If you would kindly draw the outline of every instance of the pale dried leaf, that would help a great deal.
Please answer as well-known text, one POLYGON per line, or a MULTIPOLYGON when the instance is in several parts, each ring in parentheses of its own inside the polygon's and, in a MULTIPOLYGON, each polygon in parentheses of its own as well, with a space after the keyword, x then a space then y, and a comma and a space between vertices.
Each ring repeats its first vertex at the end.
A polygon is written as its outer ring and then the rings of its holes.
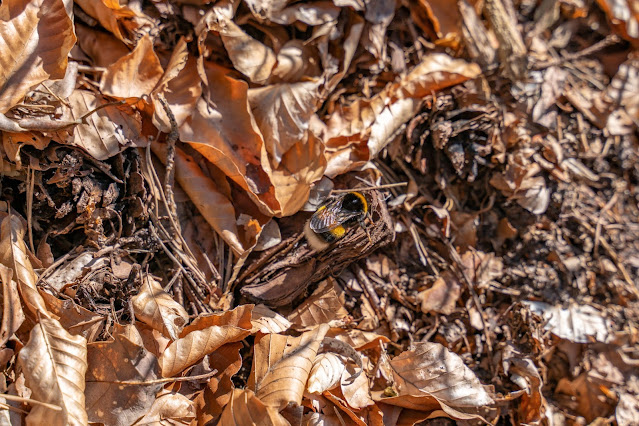
POLYGON ((133 307, 134 313, 140 320, 155 329, 162 332, 173 340, 177 339, 184 326, 188 321, 189 316, 183 306, 175 301, 162 287, 158 281, 157 281, 147 274, 144 278, 138 294, 131 299, 133 307))
POLYGON ((310 370, 321 343, 328 329, 328 325, 324 324, 316 329, 305 333, 298 337, 275 335, 268 335, 257 338, 255 344, 255 354, 253 360, 253 369, 247 386, 256 390, 256 395, 267 405, 279 410, 285 407, 290 403, 301 404, 303 395, 310 370))
POLYGON ((341 391, 349 406, 355 409, 362 409, 375 403, 371 397, 370 392, 371 385, 366 374, 356 374, 359 372, 351 365, 347 365, 345 370, 343 371, 341 381, 341 391))
POLYGON ((264 147, 261 134, 249 110, 248 101, 248 85, 243 81, 231 77, 228 70, 211 63, 205 63, 206 76, 209 83, 209 90, 204 97, 210 99, 212 103, 200 98, 191 116, 187 118, 180 129, 180 140, 188 143, 242 188, 248 191, 253 200, 267 213, 278 210, 279 205, 274 197, 271 180, 262 167, 264 147))
POLYGON ((639 396, 625 392, 622 392, 619 399, 615 412, 615 419, 617 422, 618 426, 633 426, 639 418, 639 396))
POLYGON ((327 279, 318 285, 318 288, 296 308, 289 314, 288 319, 295 324, 297 330, 306 330, 323 323, 327 323, 333 320, 344 317, 349 314, 344 307, 335 289, 333 279, 327 279))
MULTIPOLYGON (((492 399, 485 390, 477 377, 463 362, 459 356, 437 343, 426 342, 417 344, 415 350, 404 352, 390 361, 395 382, 400 398, 411 397, 430 397, 435 399, 447 413, 458 418, 470 418, 475 417, 476 413, 468 412, 494 403, 492 399)), ((407 403, 411 400, 406 398, 407 403)))
POLYGON ((4 113, 20 101, 31 88, 48 79, 60 79, 64 77, 67 64, 67 57, 76 40, 73 29, 72 12, 73 1, 67 0, 18 0, 11 2, 3 2, 0 9, 0 112, 4 113))
POLYGON ((5 217, 0 225, 0 263, 13 270, 13 278, 17 283, 23 301, 32 314, 38 313, 43 316, 50 316, 46 307, 36 287, 37 278, 30 261, 24 239, 26 231, 23 223, 16 215, 10 215, 5 217))
POLYGON ((12 278, 13 274, 13 270, 0 263, 0 279, 2 282, 2 322, 0 330, 0 347, 4 347, 8 340, 16 331, 24 321, 25 317, 19 295, 17 284, 12 278))
POLYGON ((202 93, 202 85, 198 72, 195 58, 189 55, 186 41, 182 37, 174 49, 164 74, 153 91, 152 101, 154 105, 153 124, 159 129, 166 133, 170 132, 170 123, 163 106, 158 100, 158 94, 163 95, 167 102, 179 128, 194 111, 196 104, 202 93))
POLYGON ((276 57, 272 49, 245 33, 241 27, 234 23, 225 5, 220 7, 213 7, 204 18, 209 29, 215 31, 219 32, 221 38, 235 69, 241 72, 249 78, 251 82, 258 83, 263 83, 269 78, 276 62, 276 57))
MULTIPOLYGON (((176 180, 188 195, 207 222, 224 240, 239 257, 251 247, 250 242, 243 243, 240 239, 235 216, 235 210, 229 199, 222 194, 213 180, 204 174, 193 158, 180 149, 176 148, 175 162, 176 166, 176 180)), ((166 146, 153 141, 152 146, 153 152, 161 159, 166 159, 166 146)))
POLYGON ((342 375, 346 368, 346 363, 343 357, 333 353, 322 353, 317 355, 313 363, 306 387, 307 392, 312 393, 320 394, 335 387, 341 383, 342 375))
POLYGON ((543 316, 545 323, 544 328, 550 331, 559 337, 577 343, 588 343, 594 340, 606 343, 613 339, 612 328, 612 323, 603 313, 591 306, 587 305, 572 305, 567 308, 560 306, 553 306, 542 302, 534 301, 525 301, 524 304, 530 307, 533 312, 543 316))
POLYGON ((88 354, 89 366, 86 376, 87 383, 86 390, 86 404, 89 421, 118 426, 129 425, 148 412, 154 401, 156 393, 162 388, 161 384, 120 385, 116 382, 128 381, 143 382, 158 379, 159 369, 157 358, 143 347, 141 337, 132 325, 114 333, 114 341, 93 343, 88 346, 88 354))
POLYGON ((252 305, 243 305, 230 312, 220 315, 212 315, 208 317, 202 318, 187 327, 183 330, 182 337, 170 344, 159 358, 163 377, 172 377, 194 364, 206 355, 211 353, 224 344, 239 341, 249 335, 252 328, 251 321, 252 305))
POLYGON ((100 334, 106 321, 105 317, 90 311, 74 302, 71 298, 62 300, 42 290, 41 295, 48 310, 52 314, 56 317, 64 329, 73 335, 81 335, 90 343, 96 340, 100 334))
MULTIPOLYGON (((95 158, 99 160, 104 160, 120 152, 128 147, 134 146, 141 147, 146 146, 148 142, 141 134, 141 118, 133 110, 122 107, 111 106, 99 110, 86 118, 87 124, 79 124, 74 128, 73 135, 68 143, 82 148, 95 158)), ((71 110, 65 109, 65 118, 71 121, 78 119, 88 112, 105 103, 104 98, 89 91, 76 90, 69 99, 71 110)))
POLYGON ((267 406, 249 389, 235 389, 231 400, 226 406, 220 418, 219 424, 233 426, 287 426, 291 424, 280 415, 278 411, 272 407, 267 406))
POLYGON ((85 374, 87 370, 87 341, 81 336, 73 336, 63 329, 57 320, 41 317, 39 322, 32 329, 28 343, 21 350, 18 355, 18 361, 22 369, 27 385, 32 391, 32 398, 42 402, 60 406, 63 410, 55 411, 40 405, 33 406, 27 418, 27 422, 31 424, 64 425, 87 425, 87 413, 85 409, 85 374))
POLYGON ((273 333, 274 334, 282 333, 290 328, 291 324, 286 318, 270 309, 266 305, 259 304, 254 307, 251 320, 253 327, 251 331, 252 334, 258 332, 265 334, 273 333))
POLYGON ((183 395, 175 393, 168 393, 157 398, 146 415, 133 424, 136 425, 157 425, 168 426, 182 424, 188 424, 194 420, 196 415, 195 410, 194 403, 183 395))
POLYGON ((310 119, 317 109, 320 101, 319 87, 322 82, 321 78, 315 80, 289 84, 278 84, 256 89, 249 89, 249 102, 257 124, 264 138, 266 150, 272 157, 275 167, 279 165, 285 153, 299 142, 306 139, 310 119))
POLYGON ((438 277, 431 287, 418 293, 416 299, 421 305, 421 311, 424 313, 436 312, 446 315, 450 315, 455 309, 457 301, 461 294, 462 286, 454 276, 448 276, 446 280, 442 277, 438 277))
POLYGON ((160 80, 164 72, 158 58, 153 49, 153 44, 149 36, 145 35, 138 42, 134 50, 114 63, 110 65, 104 73, 100 84, 101 92, 106 95, 123 98, 134 97, 141 97, 145 95, 150 95, 152 91, 160 80))

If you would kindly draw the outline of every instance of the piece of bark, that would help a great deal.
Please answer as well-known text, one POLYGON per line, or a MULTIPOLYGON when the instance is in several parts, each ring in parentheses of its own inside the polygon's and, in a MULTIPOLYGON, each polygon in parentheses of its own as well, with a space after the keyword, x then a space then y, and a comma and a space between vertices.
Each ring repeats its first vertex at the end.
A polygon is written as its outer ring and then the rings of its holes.
POLYGON ((372 252, 394 240, 394 226, 379 192, 371 191, 366 193, 370 203, 370 219, 366 227, 370 236, 370 242, 365 230, 356 224, 350 226, 346 236, 334 243, 325 250, 318 252, 311 249, 302 234, 303 221, 296 220, 302 222, 295 233, 277 246, 263 253, 248 266, 247 270, 239 279, 241 294, 249 300, 277 307, 290 304, 306 292, 308 288, 329 276, 338 274, 348 265, 371 254, 372 252))

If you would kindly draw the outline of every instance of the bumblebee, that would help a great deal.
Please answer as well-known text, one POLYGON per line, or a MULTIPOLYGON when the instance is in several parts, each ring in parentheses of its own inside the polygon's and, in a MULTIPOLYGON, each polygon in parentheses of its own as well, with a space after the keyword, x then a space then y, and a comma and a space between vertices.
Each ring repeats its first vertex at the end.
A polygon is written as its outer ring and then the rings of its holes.
POLYGON ((330 198, 321 205, 315 212, 305 226, 304 233, 309 244, 314 250, 319 251, 326 249, 330 244, 344 237, 346 234, 348 226, 356 223, 362 224, 368 213, 369 209, 368 203, 364 195, 359 192, 353 191, 330 198))

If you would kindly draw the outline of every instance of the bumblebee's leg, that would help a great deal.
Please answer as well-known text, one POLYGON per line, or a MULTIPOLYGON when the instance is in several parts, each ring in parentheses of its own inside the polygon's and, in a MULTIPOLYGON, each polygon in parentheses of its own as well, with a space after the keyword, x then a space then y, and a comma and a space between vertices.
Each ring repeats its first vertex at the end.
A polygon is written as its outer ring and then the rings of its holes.
POLYGON ((365 217, 359 220, 358 223, 359 225, 366 233, 370 244, 372 245, 372 241, 369 230, 365 223, 367 216, 365 216, 365 217))

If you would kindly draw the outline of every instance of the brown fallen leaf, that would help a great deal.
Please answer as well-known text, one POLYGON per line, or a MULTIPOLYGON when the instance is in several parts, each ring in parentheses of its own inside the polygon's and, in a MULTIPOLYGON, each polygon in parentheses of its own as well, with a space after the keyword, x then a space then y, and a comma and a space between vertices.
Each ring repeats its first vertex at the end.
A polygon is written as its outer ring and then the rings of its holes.
POLYGON ((13 270, 13 278, 17 283, 23 302, 33 315, 50 316, 44 302, 36 287, 36 283, 37 279, 27 252, 27 249, 24 241, 25 233, 25 226, 20 218, 15 215, 9 215, 4 218, 0 224, 0 263, 13 270))
POLYGON ((107 1, 101 0, 97 1, 87 0, 78 0, 77 3, 87 14, 98 21, 102 27, 124 42, 128 41, 126 36, 121 30, 123 27, 120 21, 128 18, 129 19, 135 17, 135 12, 126 6, 122 6, 117 2, 107 1))
POLYGON ((87 339, 88 343, 94 342, 99 336, 105 324, 106 320, 104 316, 95 313, 77 304, 72 300, 67 299, 61 300, 48 293, 41 291, 40 293, 49 312, 55 316, 62 326, 66 330, 73 335, 80 335, 87 339))
POLYGON ((416 345, 415 350, 404 352, 390 361, 395 386, 399 396, 390 398, 374 398, 378 401, 407 408, 429 410, 441 409, 453 418, 458 419, 482 418, 478 413, 479 409, 490 405, 494 402, 476 376, 463 362, 459 356, 437 343, 425 342, 416 345))
POLYGON ((320 394, 333 388, 339 385, 342 379, 342 375, 346 368, 346 360, 340 355, 331 352, 323 353, 317 355, 313 363, 306 386, 306 392, 320 394))
POLYGON ((320 324, 324 323, 347 316, 348 314, 334 287, 335 279, 329 278, 319 284, 317 289, 296 308, 288 315, 288 319, 295 325, 296 329, 300 331, 310 329, 320 324))
POLYGON ((87 343, 84 337, 71 335, 54 319, 41 317, 39 322, 32 329, 29 340, 18 354, 18 361, 26 380, 26 384, 31 390, 33 399, 61 407, 61 411, 56 411, 41 405, 34 405, 27 417, 27 423, 31 424, 64 425, 86 425, 88 421, 87 413, 85 409, 85 374, 87 370, 87 343))
POLYGON ((146 415, 132 425, 156 425, 169 426, 179 424, 188 424, 195 419, 196 415, 193 402, 183 395, 175 393, 166 393, 157 398, 146 415))
POLYGON ((418 293, 417 300, 421 305, 421 311, 424 313, 436 312, 446 315, 450 315, 455 309, 458 300, 461 294, 462 287, 460 282, 455 278, 453 274, 444 272, 441 277, 438 277, 431 287, 418 293))
POLYGON ((267 306, 260 304, 261 305, 256 305, 252 312, 252 319, 251 319, 253 326, 252 333, 260 332, 264 334, 274 334, 283 333, 291 327, 291 323, 284 317, 268 308, 267 306))
POLYGON ((13 271, 0 263, 0 279, 2 282, 2 321, 0 329, 0 347, 4 347, 8 340, 15 332, 25 320, 25 317, 20 299, 16 282, 12 279, 13 271))
POLYGON ((309 374, 320 345, 328 329, 328 325, 322 324, 314 330, 304 333, 298 337, 274 335, 257 336, 255 343, 255 352, 253 360, 253 367, 246 387, 256 390, 256 395, 268 406, 281 410, 291 402, 300 406, 309 374))
POLYGON ((235 389, 231 400, 226 406, 220 418, 219 424, 233 426, 287 426, 291 424, 278 413, 277 409, 265 405, 255 394, 251 389, 235 389))
POLYGON ((88 345, 88 356, 89 364, 86 376, 86 407, 89 421, 112 425, 129 425, 147 413, 154 402, 156 393, 162 388, 161 384, 153 383, 147 384, 143 383, 159 378, 159 368, 157 358, 144 348, 141 337, 134 326, 117 327, 113 341, 107 342, 99 342, 88 345), (121 384, 117 382, 138 382, 139 384, 121 384))
POLYGON ((351 365, 347 365, 345 369, 342 373, 342 377, 340 383, 341 392, 349 406, 357 410, 376 404, 371 397, 370 390, 371 384, 366 374, 357 374, 361 371, 351 365))
POLYGON ((48 79, 60 79, 64 77, 67 64, 67 57, 76 40, 73 28, 72 11, 73 2, 60 0, 19 0, 15 2, 4 2, 0 7, 0 113, 6 112, 20 101, 31 88, 48 79))
MULTIPOLYGON (((99 160, 104 160, 117 154, 128 147, 134 146, 141 147, 145 146, 149 143, 142 134, 140 114, 125 106, 109 106, 95 112, 86 118, 86 124, 79 124, 74 127, 72 136, 67 137, 66 132, 60 132, 59 141, 80 147, 87 151, 90 155, 99 160)), ((75 90, 69 99, 70 108, 63 108, 63 118, 68 121, 74 121, 82 116, 107 102, 102 96, 86 90, 75 90)))
POLYGON ((210 379, 203 391, 196 397, 194 401, 196 405, 198 420, 200 424, 205 423, 219 416, 232 397, 234 386, 232 378, 240 369, 242 365, 242 359, 240 355, 240 349, 244 346, 239 342, 235 342, 224 345, 208 356, 209 364, 214 366, 219 372, 210 379))
POLYGON ((145 95, 150 95, 152 91, 160 80, 164 72, 159 59, 153 49, 153 42, 149 36, 145 35, 138 42, 134 50, 114 63, 108 66, 106 71, 103 73, 100 88, 102 94, 108 95, 119 98, 141 97, 145 95))
POLYGON ((159 282, 149 275, 146 275, 143 279, 138 295, 134 296, 131 300, 135 316, 153 328, 162 332, 173 340, 177 340, 179 335, 189 318, 188 314, 182 305, 178 303, 166 292, 163 289, 159 282))
POLYGON ((196 30, 199 35, 205 27, 207 31, 214 31, 218 32, 230 59, 236 69, 248 77, 252 83, 263 83, 270 77, 276 62, 276 56, 272 49, 250 36, 238 25, 233 20, 233 9, 225 5, 212 7, 202 19, 196 30))
POLYGON ((252 305, 244 305, 224 314, 201 317, 190 325, 185 327, 180 338, 170 344, 160 357, 160 364, 163 377, 172 377, 194 364, 206 355, 211 353, 224 344, 239 341, 248 336, 252 328, 251 321, 252 305))

